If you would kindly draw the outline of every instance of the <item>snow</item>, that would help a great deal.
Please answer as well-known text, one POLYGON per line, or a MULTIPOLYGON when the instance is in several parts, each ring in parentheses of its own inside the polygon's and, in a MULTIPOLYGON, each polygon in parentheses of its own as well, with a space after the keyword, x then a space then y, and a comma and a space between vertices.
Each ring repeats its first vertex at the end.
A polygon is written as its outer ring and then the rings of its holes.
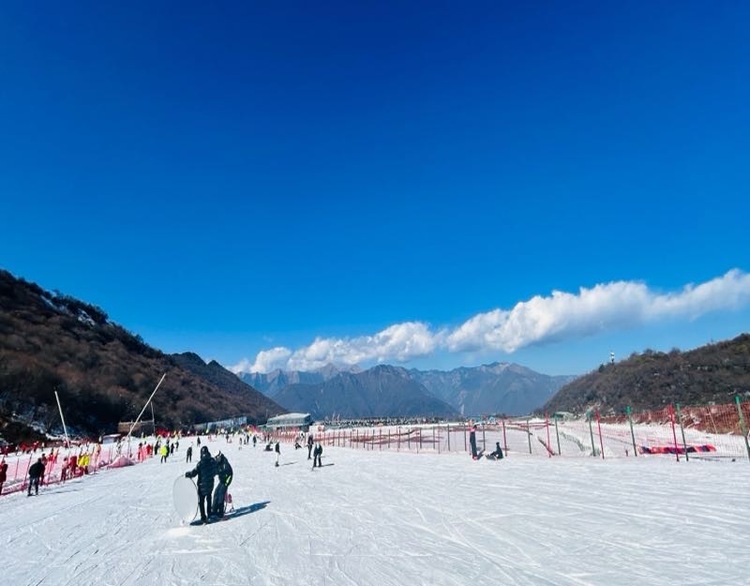
POLYGON ((38 497, 19 492, 0 497, 0 538, 4 584, 17 585, 427 585, 722 585, 747 584, 747 546, 750 539, 750 464, 746 458, 676 460, 674 455, 599 458, 587 457, 542 457, 513 449, 503 461, 473 460, 463 451, 444 452, 325 446, 322 468, 312 470, 306 449, 295 450, 291 444, 282 443, 281 466, 274 467, 275 453, 218 438, 207 443, 212 453, 225 452, 235 471, 231 492, 236 513, 224 521, 201 526, 182 525, 171 501, 173 480, 195 465, 198 451, 194 445, 193 464, 185 464, 185 450, 193 438, 182 438, 179 450, 163 465, 157 456, 130 467, 110 469, 41 488, 38 497))

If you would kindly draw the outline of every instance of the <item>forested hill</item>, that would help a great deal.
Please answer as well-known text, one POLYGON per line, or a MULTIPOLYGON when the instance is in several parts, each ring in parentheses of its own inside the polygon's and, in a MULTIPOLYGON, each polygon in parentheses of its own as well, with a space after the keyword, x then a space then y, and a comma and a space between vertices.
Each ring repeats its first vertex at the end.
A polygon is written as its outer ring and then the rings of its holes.
POLYGON ((8 441, 16 441, 8 435, 23 435, 20 422, 32 424, 40 431, 62 430, 54 390, 58 391, 67 426, 84 434, 97 434, 115 431, 118 421, 135 419, 163 374, 168 373, 153 402, 156 424, 169 428, 185 427, 191 424, 247 415, 253 422, 264 422, 268 416, 283 413, 283 408, 215 363, 206 364, 194 354, 169 356, 145 344, 142 339, 109 320, 102 309, 65 295, 46 291, 36 285, 15 277, 7 271, 0 270, 0 435, 8 441))
POLYGON ((666 353, 647 350, 640 354, 635 354, 623 361, 600 366, 597 371, 581 377, 564 386, 541 410, 549 413, 563 411, 580 414, 591 408, 598 408, 602 414, 621 414, 628 405, 635 410, 647 410, 660 409, 669 404, 698 405, 713 403, 720 404, 733 402, 736 395, 741 395, 744 401, 750 398, 750 334, 745 333, 732 340, 715 343, 684 352, 676 350, 666 353))

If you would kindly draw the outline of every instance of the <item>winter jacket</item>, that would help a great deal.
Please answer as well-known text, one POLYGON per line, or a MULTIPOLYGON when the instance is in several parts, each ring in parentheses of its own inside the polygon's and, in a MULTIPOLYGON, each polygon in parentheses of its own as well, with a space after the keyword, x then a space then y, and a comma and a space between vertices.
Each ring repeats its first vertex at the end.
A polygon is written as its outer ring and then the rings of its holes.
POLYGON ((222 453, 218 454, 216 459, 217 463, 217 472, 219 483, 225 486, 230 486, 233 476, 233 470, 227 459, 222 453))
POLYGON ((40 478, 44 475, 45 467, 41 460, 39 460, 31 466, 28 471, 29 478, 40 478))
POLYGON ((206 452, 201 454, 201 457, 195 468, 191 471, 186 473, 186 476, 191 478, 197 476, 197 481, 198 489, 200 494, 210 494, 214 486, 214 477, 216 474, 216 462, 212 456, 206 452))

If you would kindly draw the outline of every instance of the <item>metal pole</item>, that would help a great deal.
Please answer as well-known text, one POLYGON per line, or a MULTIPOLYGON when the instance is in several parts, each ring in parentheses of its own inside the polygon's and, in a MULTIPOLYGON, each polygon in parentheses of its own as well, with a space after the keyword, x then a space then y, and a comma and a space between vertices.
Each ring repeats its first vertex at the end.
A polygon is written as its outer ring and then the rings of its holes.
POLYGON ((592 456, 596 457, 596 450, 594 440, 593 430, 592 419, 590 412, 587 415, 589 426, 592 451, 592 456))
POLYGON ((637 457, 638 455, 634 432, 633 423, 631 415, 631 407, 627 405, 626 412, 629 423, 634 456, 637 457))
POLYGON ((133 430, 140 420, 141 416, 142 416, 153 397, 162 383, 166 376, 166 373, 164 373, 143 408, 135 422, 132 425, 127 435, 128 447, 129 452, 129 444, 131 435, 133 430))
POLYGON ((676 461, 679 462, 679 451, 677 443, 676 432, 674 418, 674 409, 671 403, 668 407, 668 412, 670 417, 670 421, 673 433, 673 443, 676 457, 676 461))
POLYGON ((680 426, 682 439, 685 456, 686 461, 689 461, 688 449, 687 449, 685 433, 684 428, 682 421, 681 412, 679 402, 676 405, 677 416, 679 425, 680 426))
POLYGON ((528 439, 529 453, 532 454, 532 445, 530 427, 530 420, 531 419, 527 418, 527 435, 528 439))
POLYGON ((744 418, 740 401, 739 395, 736 395, 735 398, 738 410, 741 429, 744 436, 746 448, 748 454, 748 458, 750 461, 750 442, 748 438, 748 432, 744 418))
POLYGON ((62 410, 57 390, 54 391, 54 392, 57 402, 61 418, 64 431, 64 434, 66 439, 66 443, 69 448, 70 444, 66 427, 62 410))
POLYGON ((550 432, 549 419, 548 415, 545 411, 545 424, 547 435, 547 445, 548 457, 551 457, 553 453, 551 446, 550 432))
POLYGON ((558 426, 558 418, 555 413, 553 415, 554 421, 556 434, 558 451, 558 455, 561 455, 561 450, 559 433, 558 426))

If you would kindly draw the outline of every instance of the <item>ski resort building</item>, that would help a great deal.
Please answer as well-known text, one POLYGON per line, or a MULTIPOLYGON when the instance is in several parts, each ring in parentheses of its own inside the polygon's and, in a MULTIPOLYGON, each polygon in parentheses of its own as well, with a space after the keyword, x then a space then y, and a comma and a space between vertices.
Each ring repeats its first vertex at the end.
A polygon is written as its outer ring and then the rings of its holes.
POLYGON ((308 431, 310 426, 313 422, 310 413, 289 413, 288 414, 280 415, 275 417, 269 418, 265 426, 266 429, 272 431, 278 430, 299 429, 303 431, 308 431))

